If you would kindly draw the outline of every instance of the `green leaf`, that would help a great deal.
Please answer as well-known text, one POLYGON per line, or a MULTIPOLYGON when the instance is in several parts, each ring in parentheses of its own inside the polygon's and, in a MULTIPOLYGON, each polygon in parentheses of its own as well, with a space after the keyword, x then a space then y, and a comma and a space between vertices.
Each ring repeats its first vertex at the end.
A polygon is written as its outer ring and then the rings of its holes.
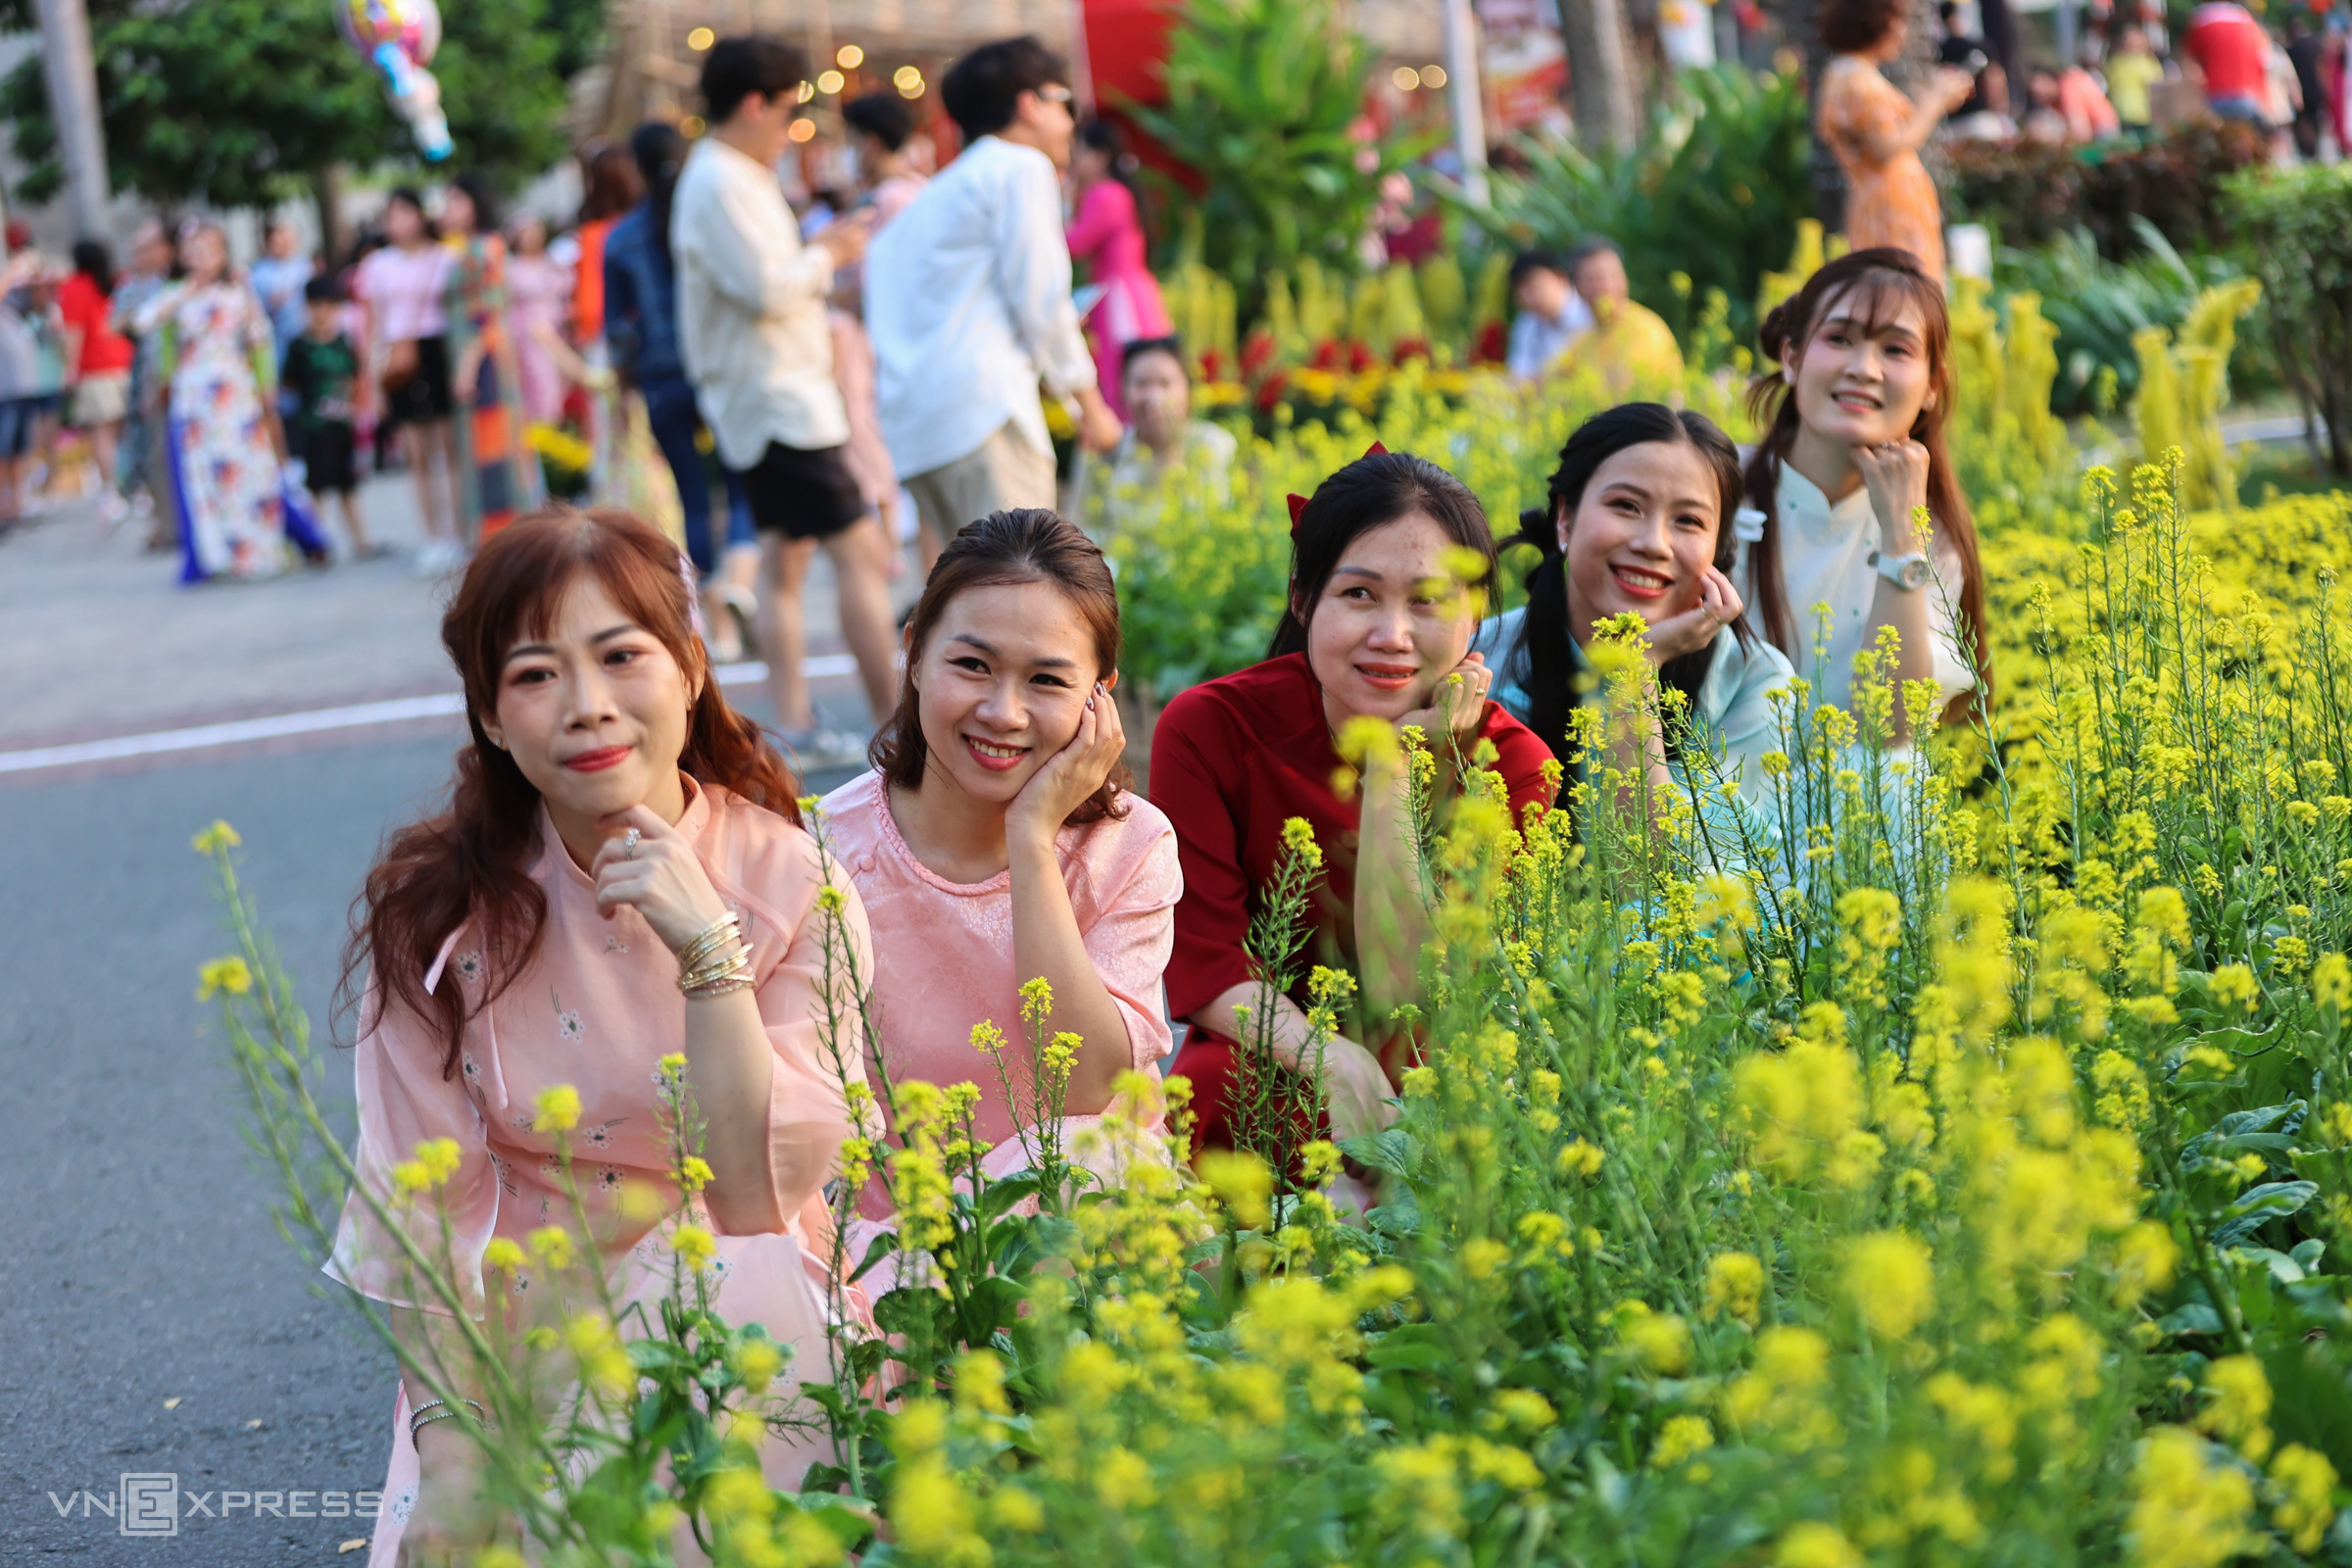
POLYGON ((2318 1184, 2308 1181, 2265 1183, 2247 1190, 2224 1211, 2213 1233, 2213 1243, 2218 1247, 2228 1247, 2272 1219, 2286 1217, 2300 1211, 2319 1191, 2318 1184))

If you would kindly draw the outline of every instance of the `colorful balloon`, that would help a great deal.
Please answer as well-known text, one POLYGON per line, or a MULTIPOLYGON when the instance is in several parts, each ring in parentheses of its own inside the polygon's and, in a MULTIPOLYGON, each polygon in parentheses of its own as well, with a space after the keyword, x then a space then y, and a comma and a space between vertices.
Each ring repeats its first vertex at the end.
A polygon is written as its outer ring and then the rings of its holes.
POLYGON ((334 9, 338 27, 349 44, 383 75, 395 109, 409 124, 424 158, 435 162, 448 158, 454 148, 441 107, 439 85, 426 67, 441 40, 441 22, 434 0, 339 0, 334 9))

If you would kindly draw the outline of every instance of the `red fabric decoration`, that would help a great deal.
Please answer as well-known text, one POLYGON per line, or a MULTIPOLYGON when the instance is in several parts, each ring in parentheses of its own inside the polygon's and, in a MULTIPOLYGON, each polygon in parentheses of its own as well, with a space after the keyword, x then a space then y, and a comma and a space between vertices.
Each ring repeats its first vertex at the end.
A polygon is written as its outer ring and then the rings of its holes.
POLYGON ((1307 498, 1292 492, 1287 498, 1292 526, 1291 530, 1295 538, 1301 516, 1308 504, 1307 498))
POLYGON ((1388 451, 1384 444, 1376 440, 1366 451, 1363 456, 1367 458, 1377 455, 1387 455, 1388 451))

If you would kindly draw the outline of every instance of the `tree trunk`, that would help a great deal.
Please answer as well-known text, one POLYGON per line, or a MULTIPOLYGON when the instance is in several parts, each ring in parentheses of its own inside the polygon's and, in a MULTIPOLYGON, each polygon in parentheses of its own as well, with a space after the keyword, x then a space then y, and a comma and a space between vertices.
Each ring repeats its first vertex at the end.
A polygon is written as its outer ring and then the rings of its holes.
POLYGON ((1562 0, 1561 11, 1570 68, 1577 134, 1589 146, 1628 150, 1636 143, 1640 129, 1640 93, 1627 27, 1624 0, 1562 0))
POLYGON ((344 171, 341 165, 331 165, 313 173, 311 183, 321 239, 321 248, 328 272, 334 271, 348 255, 351 237, 341 210, 341 194, 344 171))

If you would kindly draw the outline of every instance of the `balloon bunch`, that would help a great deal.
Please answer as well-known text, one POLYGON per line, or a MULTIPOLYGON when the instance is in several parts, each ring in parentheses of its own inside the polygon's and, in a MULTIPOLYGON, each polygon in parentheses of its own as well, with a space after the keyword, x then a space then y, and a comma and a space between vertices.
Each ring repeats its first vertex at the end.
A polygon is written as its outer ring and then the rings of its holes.
POLYGON ((434 0, 338 0, 335 11, 338 27, 349 44, 383 75, 395 109, 410 125, 419 149, 428 162, 447 159, 454 149, 445 115, 441 112, 439 83, 426 68, 440 41, 441 22, 434 0))

